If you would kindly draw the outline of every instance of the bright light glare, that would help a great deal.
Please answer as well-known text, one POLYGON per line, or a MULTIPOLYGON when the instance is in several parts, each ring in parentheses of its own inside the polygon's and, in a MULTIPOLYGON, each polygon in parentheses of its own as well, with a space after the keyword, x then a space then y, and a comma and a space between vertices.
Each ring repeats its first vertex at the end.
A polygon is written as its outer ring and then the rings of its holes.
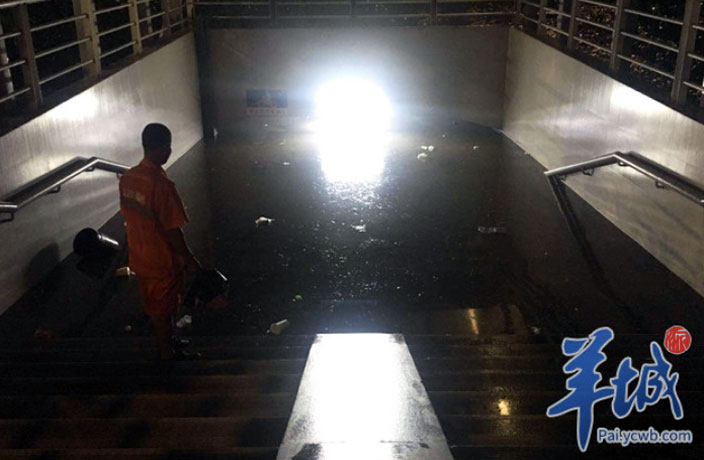
POLYGON ((383 170, 387 144, 387 139, 391 116, 391 109, 388 99, 380 89, 369 81, 349 78, 328 83, 321 88, 316 97, 317 141, 320 152, 322 169, 327 179, 332 182, 365 182, 377 180, 383 170))
POLYGON ((326 337, 324 345, 317 352, 309 374, 316 377, 311 381, 312 391, 310 429, 315 439, 327 442, 397 440, 403 437, 410 416, 406 393, 404 369, 398 345, 390 344, 387 336, 372 334, 340 334, 326 337))

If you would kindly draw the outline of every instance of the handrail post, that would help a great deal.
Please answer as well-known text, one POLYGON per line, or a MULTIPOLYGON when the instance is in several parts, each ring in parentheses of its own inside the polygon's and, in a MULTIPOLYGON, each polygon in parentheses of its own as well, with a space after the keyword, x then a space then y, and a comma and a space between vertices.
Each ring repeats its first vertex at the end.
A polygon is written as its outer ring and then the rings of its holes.
POLYGON ((89 37, 90 41, 79 45, 80 56, 81 62, 93 61, 91 65, 85 66, 89 75, 94 76, 99 74, 101 70, 101 62, 100 58, 101 52, 97 27, 97 19, 95 13, 95 5, 93 0, 73 0, 73 10, 75 15, 88 15, 85 19, 76 21, 76 28, 79 39, 89 37))
POLYGON ((31 88, 32 100, 32 108, 37 108, 42 104, 43 99, 35 56, 35 52, 31 33, 31 29, 28 12, 27 4, 22 4, 15 7, 13 12, 18 30, 21 34, 18 38, 19 49, 20 53, 20 59, 26 60, 22 67, 25 85, 31 88))
POLYGON ((574 38, 576 31, 576 19, 578 11, 579 4, 579 0, 571 0, 571 13, 569 19, 569 32, 567 44, 567 47, 570 52, 574 50, 575 44, 574 38))
POLYGON ((164 38, 169 38, 171 34, 171 20, 170 15, 171 13, 170 8, 171 0, 161 0, 161 4, 162 10, 164 14, 162 17, 162 29, 164 30, 163 35, 164 38))
POLYGON ((673 81, 671 95, 671 100, 677 104, 681 104, 686 103, 687 87, 682 83, 689 80, 691 65, 691 59, 689 55, 694 49, 696 38, 696 32, 692 26, 698 23, 701 8, 699 0, 686 0, 684 16, 679 43, 678 52, 673 81))
POLYGON ((626 13, 623 11, 630 5, 630 0, 617 0, 614 21, 609 68, 613 73, 618 73, 620 66, 620 60, 618 56, 623 50, 624 37, 622 36, 621 31, 625 28, 626 22, 626 13))
POLYGON ((132 25, 130 28, 132 39, 134 42, 133 51, 134 49, 134 54, 140 54, 142 51, 141 30, 140 28, 138 6, 135 0, 129 0, 129 20, 132 25))
POLYGON ((194 18, 195 16, 194 4, 194 0, 185 0, 186 10, 186 16, 190 21, 191 22, 191 26, 195 28, 194 18))
POLYGON ((546 20, 546 15, 545 8, 547 5, 547 0, 540 0, 539 2, 538 19, 538 24, 536 32, 538 36, 539 35, 541 34, 542 26, 545 24, 546 20))

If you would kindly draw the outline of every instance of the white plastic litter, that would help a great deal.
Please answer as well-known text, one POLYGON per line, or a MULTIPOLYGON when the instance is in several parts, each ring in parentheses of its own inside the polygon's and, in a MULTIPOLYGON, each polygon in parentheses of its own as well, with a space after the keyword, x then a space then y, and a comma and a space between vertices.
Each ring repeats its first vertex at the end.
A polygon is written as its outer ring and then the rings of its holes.
POLYGON ((353 226, 353 229, 361 233, 366 232, 366 224, 361 224, 363 225, 357 225, 353 226))
POLYGON ((474 145, 473 147, 473 151, 474 149, 475 151, 480 149, 480 146, 478 145, 474 145))
POLYGON ((269 333, 271 333, 275 335, 279 335, 280 334, 286 329, 290 326, 290 322, 286 319, 279 321, 271 324, 269 328, 269 333))
POLYGON ((135 275, 135 272, 130 269, 130 267, 126 266, 125 267, 121 267, 116 269, 114 273, 115 277, 127 277, 135 275))
POLYGON ((481 233, 488 234, 506 234, 507 232, 507 228, 505 227, 488 227, 480 226, 476 229, 481 233))
POLYGON ((428 150, 429 152, 433 152, 435 148, 433 145, 429 145, 431 146, 428 146, 428 150))
POLYGON ((184 315, 183 317, 176 322, 176 327, 179 328, 184 328, 191 325, 192 323, 192 317, 189 315, 184 315))
POLYGON ((428 146, 424 145, 422 145, 421 148, 423 150, 428 150, 428 146))
POLYGON ((426 162, 428 159, 428 155, 425 153, 420 153, 419 155, 418 153, 417 159, 422 162, 426 162))
POLYGON ((266 226, 271 225, 274 221, 275 220, 264 216, 261 216, 255 220, 255 223, 257 227, 266 226))

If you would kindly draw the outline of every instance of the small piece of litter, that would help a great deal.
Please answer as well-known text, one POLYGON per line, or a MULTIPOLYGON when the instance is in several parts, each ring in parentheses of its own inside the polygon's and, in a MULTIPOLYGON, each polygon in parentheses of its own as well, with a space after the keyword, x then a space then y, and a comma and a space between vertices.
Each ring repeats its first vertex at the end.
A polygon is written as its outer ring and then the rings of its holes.
POLYGON ((428 146, 424 145, 422 145, 421 148, 423 150, 428 150, 428 146))
POLYGON ((535 335, 540 335, 541 331, 540 328, 539 328, 535 326, 531 326, 530 328, 532 333, 535 335))
POLYGON ((481 233, 488 234, 503 234, 507 233, 507 231, 506 227, 488 227, 480 226, 476 229, 481 233))
POLYGON ((286 166, 290 166, 291 163, 289 162, 283 162, 283 165, 286 166))
POLYGON ((480 149, 480 146, 478 145, 474 145, 473 147, 473 151, 474 149, 475 151, 480 149))
POLYGON ((428 150, 429 152, 433 152, 435 148, 433 145, 429 145, 431 146, 428 146, 428 150))
POLYGON ((294 302, 298 301, 300 301, 298 302, 303 301, 303 297, 300 294, 296 295, 295 295, 293 300, 294 302))
POLYGON ((278 335, 290 326, 290 322, 286 319, 279 321, 271 324, 269 328, 268 332, 274 334, 274 335, 278 335))
POLYGON ((420 153, 419 155, 418 153, 417 159, 422 162, 426 162, 428 158, 428 155, 425 153, 420 153))
POLYGON ((191 325, 192 323, 192 319, 190 315, 184 315, 183 317, 176 322, 176 327, 179 328, 184 328, 191 325))
POLYGON ((257 227, 272 225, 270 224, 275 220, 270 218, 269 218, 262 216, 255 220, 255 223, 257 227))
POLYGON ((124 266, 126 267, 121 267, 116 269, 114 273, 115 277, 127 277, 135 275, 135 272, 131 270, 129 266, 124 266))
POLYGON ((125 326, 124 329, 125 332, 131 332, 132 330, 132 326, 128 324, 128 325, 125 326))
POLYGON ((362 224, 364 225, 359 225, 353 226, 353 229, 361 233, 367 232, 366 231, 366 224, 362 224))

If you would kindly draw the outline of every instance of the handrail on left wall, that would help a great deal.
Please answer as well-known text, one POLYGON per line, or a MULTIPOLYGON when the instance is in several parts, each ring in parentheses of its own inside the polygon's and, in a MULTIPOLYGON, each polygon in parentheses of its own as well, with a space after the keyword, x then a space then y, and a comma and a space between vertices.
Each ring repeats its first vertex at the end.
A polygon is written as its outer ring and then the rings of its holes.
POLYGON ((0 223, 11 222, 18 211, 39 198, 45 195, 59 192, 62 185, 84 172, 89 172, 97 169, 115 173, 119 176, 127 171, 129 167, 122 164, 96 157, 84 158, 79 157, 52 171, 26 186, 13 193, 0 202, 0 223))

